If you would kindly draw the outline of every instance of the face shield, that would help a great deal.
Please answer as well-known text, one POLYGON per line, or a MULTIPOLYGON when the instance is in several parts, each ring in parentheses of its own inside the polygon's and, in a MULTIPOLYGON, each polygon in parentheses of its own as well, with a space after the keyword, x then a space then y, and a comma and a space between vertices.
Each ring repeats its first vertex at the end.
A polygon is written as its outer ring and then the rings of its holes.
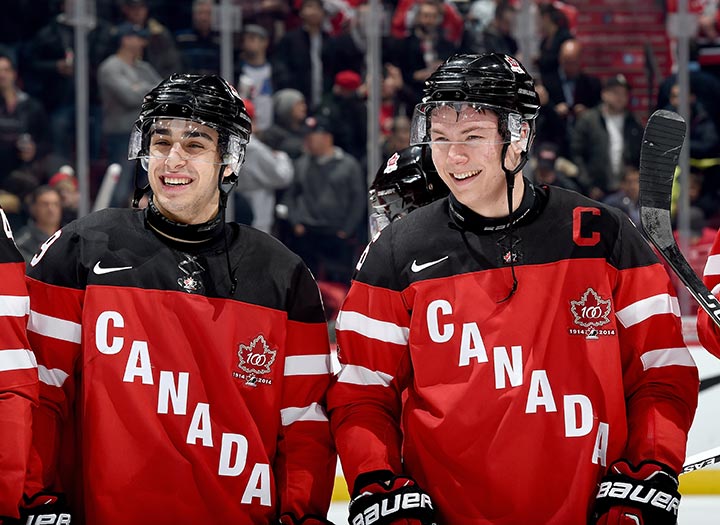
POLYGON ((504 144, 519 141, 523 151, 527 151, 530 126, 519 114, 500 107, 480 103, 435 101, 418 104, 415 108, 411 125, 410 145, 430 144, 433 149, 446 147, 454 144, 471 146, 504 144))
POLYGON ((227 165, 230 172, 237 174, 243 162, 246 142, 235 135, 229 135, 209 124, 183 118, 167 117, 157 117, 134 127, 130 137, 128 155, 129 160, 140 159, 144 169, 148 169, 148 163, 151 158, 163 161, 174 155, 185 161, 200 162, 218 165, 227 165))

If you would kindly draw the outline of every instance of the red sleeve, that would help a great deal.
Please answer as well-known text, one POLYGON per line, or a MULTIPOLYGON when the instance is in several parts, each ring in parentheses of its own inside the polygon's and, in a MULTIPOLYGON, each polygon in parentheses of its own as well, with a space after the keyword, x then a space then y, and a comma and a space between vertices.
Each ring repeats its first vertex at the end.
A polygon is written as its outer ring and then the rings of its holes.
MULTIPOLYGON (((702 346, 718 358, 720 358, 720 328, 716 325, 702 308, 698 308, 697 327, 699 340, 702 346)), ((716 296, 720 296, 720 230, 716 237, 703 272, 703 279, 705 284, 716 296)))
POLYGON ((36 359, 30 348, 25 331, 29 308, 29 302, 24 280, 25 266, 22 258, 14 244, 7 219, 0 208, 0 225, 4 228, 0 235, 0 516, 18 517, 18 507, 21 502, 31 440, 31 408, 38 403, 38 383, 36 359))
MULTIPOLYGON (((72 247, 60 230, 41 247, 40 257, 36 256, 31 263, 27 285, 30 298, 30 315, 28 325, 28 338, 37 358, 40 384, 40 405, 33 415, 33 451, 38 462, 31 465, 28 475, 26 493, 33 494, 44 489, 62 491, 62 485, 58 477, 58 463, 61 459, 59 449, 63 432, 71 430, 76 383, 76 364, 80 356, 82 308, 84 293, 81 289, 53 284, 57 275, 62 274, 64 280, 69 270, 66 265, 73 260, 72 247)), ((72 465, 72 457, 62 456, 63 467, 72 465)))
MULTIPOLYGON (((410 317, 400 292, 394 290, 354 281, 337 319, 336 331, 341 369, 329 392, 328 407, 331 412, 331 424, 346 479, 351 490, 358 474, 375 470, 388 470, 401 473, 401 435, 400 422, 403 391, 411 374, 408 340, 410 317)), ((382 256, 383 249, 374 242, 365 262, 374 266, 386 264, 387 259, 382 256)))
MULTIPOLYGON (((697 369, 683 339, 678 300, 664 268, 657 263, 648 265, 628 265, 618 272, 614 294, 622 356, 623 375, 628 423, 628 439, 624 455, 627 459, 636 464, 643 460, 655 460, 666 464, 679 473, 685 458, 687 435, 696 410, 699 384, 697 369)), ((622 236, 636 237, 633 241, 623 244, 623 258, 628 259, 642 256, 641 251, 650 250, 636 229, 626 222, 622 236)), ((607 458, 611 461, 618 458, 607 458)))
MULTIPOLYGON (((284 384, 280 414, 282 423, 274 469, 277 481, 280 506, 280 513, 292 513, 297 517, 312 514, 325 517, 329 508, 337 461, 326 410, 326 395, 331 376, 331 366, 327 327, 323 321, 314 322, 291 320, 287 327, 287 349, 284 372, 284 384)), ((319 291, 308 270, 303 267, 299 285, 296 290, 297 300, 303 302, 304 318, 324 318, 319 291)))

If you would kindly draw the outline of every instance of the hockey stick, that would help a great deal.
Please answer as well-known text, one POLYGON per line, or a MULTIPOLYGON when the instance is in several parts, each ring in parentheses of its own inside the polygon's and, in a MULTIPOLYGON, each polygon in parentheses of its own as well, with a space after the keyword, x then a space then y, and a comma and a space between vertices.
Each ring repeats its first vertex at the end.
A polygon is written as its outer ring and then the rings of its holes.
POLYGON ((640 216, 643 229, 645 234, 684 284, 692 296, 720 328, 720 303, 694 272, 678 248, 673 235, 670 213, 672 186, 675 171, 686 134, 686 125, 684 119, 674 111, 658 110, 653 113, 647 122, 642 143, 640 159, 640 216))
POLYGON ((712 449, 696 454, 687 458, 680 473, 680 474, 684 474, 705 468, 713 465, 720 464, 720 446, 712 449))

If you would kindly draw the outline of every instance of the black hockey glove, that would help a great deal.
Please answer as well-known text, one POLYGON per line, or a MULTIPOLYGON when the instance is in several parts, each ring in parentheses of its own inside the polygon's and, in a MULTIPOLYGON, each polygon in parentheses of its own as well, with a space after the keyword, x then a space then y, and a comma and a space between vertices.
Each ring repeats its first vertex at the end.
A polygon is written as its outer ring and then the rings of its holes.
POLYGON ((349 507, 349 525, 364 525, 368 524, 379 525, 436 525, 434 506, 429 495, 420 488, 413 479, 405 476, 395 476, 389 471, 376 471, 359 475, 355 483, 355 488, 349 507))
POLYGON ((300 519, 297 518, 293 515, 295 514, 287 513, 280 516, 280 520, 279 521, 280 525, 334 525, 333 523, 323 518, 316 516, 311 515, 307 515, 300 519))
POLYGON ((627 460, 619 460, 611 465, 609 471, 601 481, 590 523, 594 525, 675 525, 681 496, 679 492, 677 475, 667 466, 656 462, 644 461, 635 469, 627 460))
POLYGON ((64 495, 55 493, 39 493, 30 498, 25 498, 24 504, 20 510, 20 520, 3 518, 2 525, 71 525, 71 516, 64 495))

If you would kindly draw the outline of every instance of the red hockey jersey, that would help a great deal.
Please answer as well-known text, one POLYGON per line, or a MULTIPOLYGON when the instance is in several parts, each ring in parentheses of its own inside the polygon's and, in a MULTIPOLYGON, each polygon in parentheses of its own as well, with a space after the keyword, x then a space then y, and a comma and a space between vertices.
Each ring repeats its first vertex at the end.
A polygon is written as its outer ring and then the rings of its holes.
POLYGON ((685 456, 685 442, 697 403, 698 378, 695 365, 683 341, 677 299, 664 270, 631 222, 618 211, 557 187, 534 189, 528 184, 521 208, 513 214, 514 228, 499 220, 484 220, 450 197, 420 209, 388 227, 369 247, 341 310, 336 327, 342 368, 328 395, 332 428, 350 487, 359 473, 386 469, 411 475, 431 496, 439 511, 439 523, 458 525, 565 525, 586 523, 599 480, 613 461, 623 457, 634 463, 653 458, 679 471, 685 456), (518 280, 517 290, 507 299, 513 284, 511 264, 518 280))
POLYGON ((43 481, 35 477, 33 483, 70 492, 75 523, 102 524, 131 523, 242 523, 267 525, 284 512, 325 515, 329 505, 336 461, 324 405, 330 371, 327 333, 318 288, 302 261, 269 235, 233 224, 208 241, 194 244, 171 242, 155 233, 141 210, 105 210, 70 224, 47 241, 33 261, 28 280, 31 308, 28 330, 32 347, 37 352, 41 384, 41 408, 36 419, 35 444, 43 462, 43 481), (230 270, 238 277, 238 288, 231 294, 230 270))
POLYGON ((31 441, 31 407, 38 402, 38 380, 36 359, 30 348, 25 332, 29 309, 29 302, 24 278, 25 264, 14 243, 9 223, 4 213, 0 207, 0 314, 0 516, 18 517, 18 509, 22 498, 24 481, 31 441))
MULTIPOLYGON (((720 359, 720 330, 702 308, 698 308, 697 321, 697 328, 699 341, 703 347, 720 359)), ((703 279, 705 284, 716 296, 720 296, 720 232, 719 230, 711 249, 703 273, 703 279)))

